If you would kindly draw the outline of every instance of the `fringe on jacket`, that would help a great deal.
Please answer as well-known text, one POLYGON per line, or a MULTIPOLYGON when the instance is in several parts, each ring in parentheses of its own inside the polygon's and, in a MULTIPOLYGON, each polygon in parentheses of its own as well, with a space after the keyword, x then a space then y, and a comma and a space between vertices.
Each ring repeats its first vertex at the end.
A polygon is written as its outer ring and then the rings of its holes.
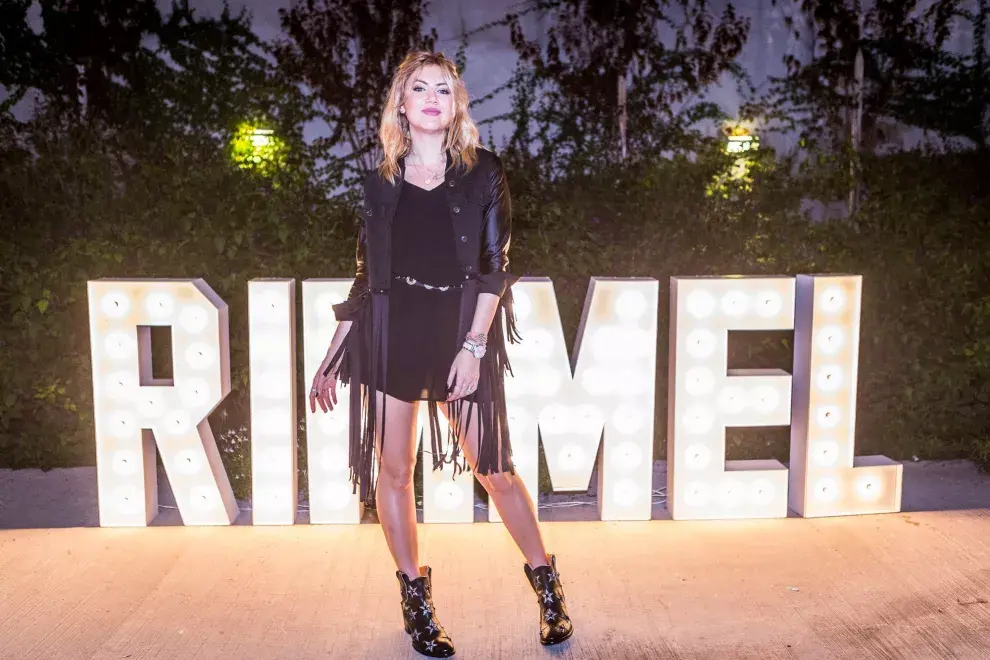
MULTIPOLYGON (((360 492, 361 501, 367 505, 373 504, 377 471, 373 470, 379 422, 384 427, 386 397, 382 399, 382 410, 378 411, 376 392, 386 392, 388 355, 389 293, 386 288, 365 291, 360 297, 334 306, 338 316, 352 318, 352 325, 341 347, 332 358, 326 374, 339 366, 339 380, 352 389, 349 404, 349 466, 353 493, 360 492)), ((506 375, 512 374, 507 352, 507 342, 518 343, 521 339, 516 326, 510 285, 518 278, 508 273, 497 273, 507 281, 488 335, 486 354, 481 360, 478 388, 473 396, 447 405, 450 417, 445 440, 437 401, 427 400, 431 451, 434 471, 446 463, 452 463, 454 476, 468 468, 466 456, 462 455, 457 439, 477 409, 480 420, 477 473, 484 475, 506 471, 516 473, 512 462, 504 384, 506 375)), ((464 337, 473 319, 478 293, 478 279, 465 280, 461 295, 458 338, 464 337)))

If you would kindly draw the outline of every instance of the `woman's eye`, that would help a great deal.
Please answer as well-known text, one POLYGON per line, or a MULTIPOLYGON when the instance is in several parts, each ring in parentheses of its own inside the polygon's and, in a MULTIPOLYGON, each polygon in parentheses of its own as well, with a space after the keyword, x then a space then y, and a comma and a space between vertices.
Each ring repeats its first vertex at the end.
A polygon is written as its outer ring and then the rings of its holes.
POLYGON ((413 88, 413 91, 419 92, 420 91, 424 91, 424 87, 418 85, 413 88))
POLYGON ((450 94, 450 90, 446 89, 442 89, 438 92, 447 95, 445 94, 450 94))

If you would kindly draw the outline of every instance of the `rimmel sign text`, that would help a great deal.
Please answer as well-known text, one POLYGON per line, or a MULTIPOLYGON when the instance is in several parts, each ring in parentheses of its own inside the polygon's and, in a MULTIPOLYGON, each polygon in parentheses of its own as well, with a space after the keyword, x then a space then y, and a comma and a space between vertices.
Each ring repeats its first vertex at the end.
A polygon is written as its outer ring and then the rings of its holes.
MULTIPOLYGON (((674 520, 785 517, 789 508, 806 517, 899 511, 901 499, 902 465, 883 456, 856 457, 854 431, 862 281, 860 276, 805 276, 672 278, 667 446, 668 507, 674 520), (795 330, 794 374, 778 370, 728 370, 726 354, 729 330, 795 330), (773 460, 725 461, 725 431, 728 426, 791 426, 790 467, 773 460)), ((163 280, 102 279, 88 282, 100 522, 104 526, 146 526, 158 513, 155 449, 160 453, 184 524, 228 525, 236 518, 237 506, 207 418, 230 391, 228 307, 202 279, 163 280), (152 377, 150 326, 171 326, 174 362, 171 380, 152 377)), ((597 512, 603 520, 649 520, 651 512, 657 336, 658 280, 634 278, 591 278, 573 355, 568 358, 552 282, 545 278, 524 278, 512 287, 522 343, 508 345, 513 371, 506 388, 514 463, 531 493, 537 493, 539 439, 554 491, 586 491, 600 447, 597 512)), ((249 281, 251 444, 254 524, 294 524, 298 505, 295 281, 289 278, 249 281)), ((358 523, 363 512, 349 480, 347 445, 349 388, 338 388, 339 407, 329 414, 305 410, 311 523, 358 523)), ((350 278, 303 281, 304 365, 307 382, 323 359, 336 325, 331 306, 347 297, 350 278)), ((449 465, 439 472, 424 471, 424 522, 473 522, 474 487, 470 471, 453 478, 449 465)))

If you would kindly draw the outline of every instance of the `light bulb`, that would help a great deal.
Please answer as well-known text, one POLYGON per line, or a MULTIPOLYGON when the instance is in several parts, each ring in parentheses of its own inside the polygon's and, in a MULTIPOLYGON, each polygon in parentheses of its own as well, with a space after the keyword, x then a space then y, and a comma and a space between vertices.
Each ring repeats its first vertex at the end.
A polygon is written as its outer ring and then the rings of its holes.
POLYGON ((174 313, 175 305, 175 299, 173 295, 163 292, 154 292, 148 294, 145 300, 145 307, 146 311, 151 318, 158 320, 166 319, 174 313))
POLYGON ((753 481, 749 487, 749 499, 752 504, 759 507, 767 506, 773 502, 776 494, 776 488, 768 479, 758 478, 753 481))
POLYGON ((721 306, 724 314, 734 317, 742 316, 747 311, 749 304, 749 299, 742 291, 730 291, 723 297, 721 306))
POLYGON ((881 481, 874 476, 871 475, 858 478, 856 484, 856 490, 860 499, 867 501, 872 501, 878 499, 882 492, 881 481))
POLYGON ((123 485, 115 488, 112 492, 111 498, 118 513, 124 515, 133 515, 141 512, 144 508, 144 502, 141 494, 136 487, 129 485, 123 485))
POLYGON ((291 411, 285 407, 273 407, 256 411, 252 416, 253 422, 253 433, 269 436, 287 436, 291 431, 291 411))
POLYGON ((645 312, 647 304, 645 296, 641 293, 637 291, 626 291, 619 295, 616 301, 615 308, 616 314, 621 318, 627 320, 636 320, 643 316, 645 312))
POLYGON ((215 486, 197 486, 192 489, 191 494, 192 503, 195 508, 201 511, 207 511, 215 507, 218 502, 215 486))
POLYGON ((710 492, 708 487, 705 483, 696 481, 688 484, 685 489, 683 498, 686 505, 698 508, 703 507, 708 503, 710 496, 710 492))
POLYGON ((571 443, 564 446, 558 453, 557 462, 561 469, 568 472, 578 470, 585 462, 585 452, 580 446, 571 443))
POLYGON ((459 507, 464 501, 464 491, 452 482, 445 482, 436 487, 434 493, 434 497, 440 510, 450 511, 459 507))
POLYGON ((261 474, 282 475, 292 473, 292 461, 291 448, 286 444, 280 444, 278 445, 273 445, 262 448, 257 457, 252 458, 256 461, 261 474))
POLYGON ((635 480, 628 478, 618 480, 613 489, 613 499, 619 506, 628 507, 634 504, 640 499, 643 489, 639 487, 635 480))
POLYGON ((136 346, 135 338, 131 335, 124 332, 118 331, 109 333, 105 336, 103 344, 105 352, 109 358, 116 360, 122 360, 131 357, 135 350, 136 346))
POLYGON ((533 468, 536 464, 536 452, 517 449, 513 451, 512 460, 516 467, 521 470, 527 470, 533 468))
POLYGON ((711 430, 714 424, 714 420, 712 415, 707 408, 699 406, 692 406, 685 411, 682 417, 682 424, 689 433, 694 434, 703 434, 711 430))
POLYGON ((130 371, 117 371, 108 375, 104 381, 104 386, 107 396, 112 399, 128 401, 132 399, 138 385, 136 374, 130 371))
POLYGON ((612 423, 613 427, 618 433, 625 434, 632 434, 637 432, 643 427, 644 419, 644 415, 640 408, 629 404, 621 404, 615 410, 612 416, 612 423))
POLYGON ((830 355, 837 353, 842 349, 845 339, 845 334, 840 326, 836 325, 829 325, 821 328, 816 335, 816 342, 819 349, 824 353, 830 355))
POLYGON ((283 495, 280 489, 273 487, 267 488, 260 488, 256 490, 252 499, 252 506, 256 511, 275 512, 279 510, 283 505, 283 495))
POLYGON ((329 446, 323 447, 320 452, 319 463, 321 468, 325 471, 331 473, 343 472, 348 470, 348 448, 343 444, 335 444, 329 446))
POLYGON ((814 492, 814 496, 817 501, 826 503, 835 501, 839 496, 839 489, 837 481, 833 478, 829 477, 819 478, 815 485, 814 492))
POLYGON ((340 511, 347 507, 351 500, 352 494, 352 488, 349 484, 341 483, 331 483, 323 486, 321 496, 321 501, 326 508, 332 511, 340 511))
POLYGON ((584 390, 590 394, 596 396, 611 394, 622 386, 616 370, 602 367, 589 367, 584 369, 580 377, 581 384, 584 390))
POLYGON ((206 327, 209 321, 210 316, 208 311, 203 306, 192 304, 183 307, 179 314, 178 321, 179 327, 191 334, 196 334, 203 331, 206 327))
POLYGON ((183 381, 182 385, 178 389, 179 397, 184 406, 192 408, 198 408, 209 403, 211 396, 211 390, 207 380, 200 378, 191 378, 183 381))
POLYGON ((816 413, 816 417, 818 424, 821 428, 832 428, 838 425, 840 420, 840 410, 838 406, 827 405, 829 406, 818 406, 816 413))
POLYGON ((532 393, 548 397, 554 397, 560 389, 561 385, 561 375, 555 369, 545 366, 538 369, 533 379, 533 384, 534 388, 532 393))
POLYGON ((759 316, 765 318, 771 318, 779 314, 782 308, 782 299, 779 293, 775 291, 767 291, 756 297, 757 302, 756 311, 759 316))
POLYGON ((111 456, 111 465, 113 473, 122 476, 130 476, 138 473, 141 466, 138 454, 130 450, 116 450, 111 456))
POLYGON ((643 452, 639 445, 630 441, 623 441, 614 448, 612 461, 615 466, 623 470, 632 470, 642 464, 643 460, 643 452))
POLYGON ((250 297, 250 313, 255 323, 283 323, 288 315, 289 309, 287 294, 283 294, 272 291, 267 291, 250 297))
POLYGON ((739 507, 748 493, 743 483, 734 479, 727 479, 718 486, 717 497, 721 505, 726 508, 731 509, 739 507))
POLYGON ((700 443, 695 443, 688 446, 684 451, 684 457, 685 463, 689 469, 701 470, 707 467, 710 462, 712 457, 712 453, 709 447, 700 443))
POLYGON ((175 466, 179 473, 185 475, 193 475, 199 472, 202 466, 200 452, 192 449, 184 449, 176 453, 175 458, 175 466))
POLYGON ((161 389, 156 387, 142 387, 135 398, 135 402, 138 413, 143 419, 156 419, 166 412, 166 407, 163 400, 163 393, 161 389))
POLYGON ((526 321, 532 312, 532 302, 529 296, 525 291, 512 289, 513 309, 514 314, 517 321, 526 321))
POLYGON ((725 387, 720 391, 718 399, 718 405, 723 412, 728 415, 735 415, 740 413, 745 408, 746 402, 746 395, 742 388, 730 385, 725 387))
POLYGON ((195 342, 188 347, 184 353, 185 362, 193 369, 198 370, 203 370, 213 366, 217 357, 216 350, 209 344, 202 342, 195 342))
POLYGON ((529 427, 530 419, 528 413, 524 410, 513 406, 509 411, 507 420, 511 437, 525 434, 529 427))
POLYGON ((768 414, 776 410, 780 404, 780 396, 778 392, 775 388, 768 386, 761 386, 753 389, 750 393, 750 406, 754 409, 763 414, 768 414))
POLYGON ((569 407, 555 402, 544 407, 539 414, 538 421, 541 432, 548 435, 560 435, 565 434, 571 431, 572 425, 573 410, 569 407))
POLYGON ((180 409, 170 411, 166 414, 164 422, 164 432, 172 436, 181 436, 187 434, 190 430, 192 425, 189 413, 184 410, 180 409))
POLYGON ((262 332, 254 332, 250 338, 250 358, 252 365, 259 367, 266 365, 276 365, 282 368, 288 368, 292 361, 290 336, 281 332, 262 332))
POLYGON ((102 312, 109 318, 118 319, 123 317, 131 310, 131 299, 127 294, 121 291, 111 291, 104 295, 100 301, 100 307, 102 312))
POLYGON ((816 465, 820 467, 832 467, 837 463, 839 456, 839 448, 837 442, 829 440, 816 441, 813 445, 812 452, 816 465))
POLYGON ((819 305, 822 310, 827 313, 835 313, 841 310, 845 303, 845 295, 842 289, 837 286, 832 286, 824 289, 819 298, 819 305))
POLYGON ((551 355, 555 347, 555 342, 553 337, 549 331, 541 328, 536 328, 527 331, 525 341, 513 346, 513 360, 517 356, 528 359, 539 360, 545 360, 551 355))
POLYGON ((687 351, 692 357, 702 359, 711 355, 714 351, 716 343, 716 337, 711 331, 703 329, 696 329, 689 334, 687 338, 687 351))
POLYGON ((715 300, 708 292, 699 290, 692 293, 688 296, 687 303, 687 309, 690 314, 696 318, 701 319, 707 318, 714 312, 715 306, 715 300))
POLYGON ((693 396, 704 396, 709 394, 714 390, 715 382, 715 377, 711 369, 704 367, 693 367, 686 372, 686 389, 689 394, 693 396))
POLYGON ((336 406, 329 412, 324 412, 318 405, 316 409, 316 424, 323 433, 330 436, 335 436, 342 435, 347 432, 348 421, 347 416, 347 409, 340 407, 341 402, 338 397, 336 406))
MULTIPOLYGON (((282 400, 289 399, 291 395, 291 382, 288 376, 283 370, 277 369, 271 369, 266 372, 261 374, 252 385, 252 391, 257 393, 260 398, 270 400, 282 400)), ((338 397, 340 389, 343 389, 338 387, 338 397)))
POLYGON ((507 375, 504 382, 504 387, 506 398, 511 399, 521 398, 528 394, 528 387, 527 385, 528 379, 520 376, 511 375, 507 375))
POLYGON ((108 416, 108 422, 107 431, 112 437, 120 439, 127 439, 140 430, 137 425, 135 416, 129 411, 125 410, 118 410, 111 412, 108 416))
POLYGON ((828 365, 819 369, 816 378, 816 383, 819 389, 825 392, 832 392, 842 388, 843 372, 839 366, 835 365, 828 365))

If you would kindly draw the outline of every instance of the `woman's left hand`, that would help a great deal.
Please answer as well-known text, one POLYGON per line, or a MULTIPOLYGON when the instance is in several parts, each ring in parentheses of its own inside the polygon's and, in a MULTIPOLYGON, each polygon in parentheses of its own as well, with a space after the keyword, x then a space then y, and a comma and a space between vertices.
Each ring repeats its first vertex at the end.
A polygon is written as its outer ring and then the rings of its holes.
POLYGON ((453 401, 476 392, 480 375, 480 359, 476 358, 466 350, 460 349, 452 364, 447 381, 448 396, 447 401, 453 401))

